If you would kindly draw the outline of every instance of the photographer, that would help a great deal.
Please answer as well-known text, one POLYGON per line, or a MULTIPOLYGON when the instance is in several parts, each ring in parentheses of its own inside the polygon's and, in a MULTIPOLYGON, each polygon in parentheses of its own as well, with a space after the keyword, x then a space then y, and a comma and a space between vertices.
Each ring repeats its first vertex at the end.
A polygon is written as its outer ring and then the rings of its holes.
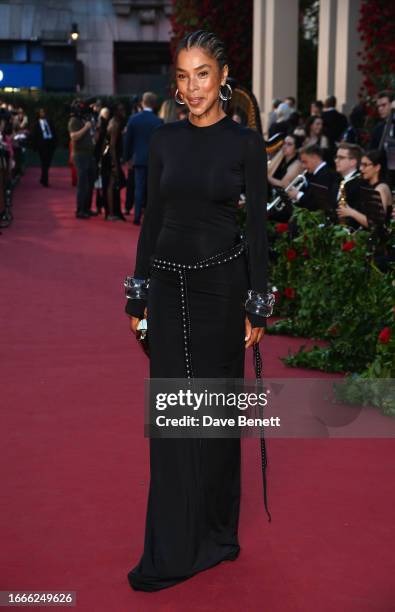
POLYGON ((95 145, 92 122, 89 117, 90 111, 89 107, 80 100, 75 100, 71 107, 71 117, 68 124, 68 129, 72 145, 72 158, 77 170, 77 202, 76 217, 82 219, 87 219, 98 214, 98 213, 91 210, 91 204, 96 171, 95 168, 94 149, 95 145))

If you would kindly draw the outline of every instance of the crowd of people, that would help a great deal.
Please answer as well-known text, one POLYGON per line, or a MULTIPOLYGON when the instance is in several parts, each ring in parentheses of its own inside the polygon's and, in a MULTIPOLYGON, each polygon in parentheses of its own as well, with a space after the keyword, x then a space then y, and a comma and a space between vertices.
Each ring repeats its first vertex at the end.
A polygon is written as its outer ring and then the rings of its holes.
POLYGON ((28 120, 27 116, 22 108, 18 108, 11 104, 8 104, 0 100, 0 228, 5 228, 10 225, 13 217, 12 212, 12 196, 13 190, 24 170, 26 145, 28 134, 28 120))
POLYGON ((70 137, 70 162, 72 181, 77 187, 76 218, 85 219, 103 214, 106 221, 124 221, 134 208, 134 225, 140 225, 142 213, 146 203, 146 192, 149 142, 153 131, 164 122, 179 120, 184 117, 184 111, 178 111, 175 102, 166 100, 156 114, 158 99, 155 93, 147 91, 141 97, 132 99, 132 110, 128 119, 124 103, 118 103, 111 109, 103 105, 100 99, 90 106, 81 100, 75 100, 71 108, 71 115, 68 125, 70 137), (121 198, 121 190, 125 188, 125 197, 121 198), (121 200, 124 200, 124 209, 122 210, 121 200))
POLYGON ((385 228, 395 216, 395 209, 393 205, 394 178, 395 114, 392 91, 382 91, 377 96, 376 103, 380 120, 370 132, 366 128, 366 113, 362 103, 354 107, 348 118, 336 109, 336 98, 331 95, 324 103, 315 100, 311 105, 309 117, 303 118, 296 108, 294 98, 273 101, 273 110, 269 119, 268 142, 269 146, 274 143, 268 166, 268 180, 271 187, 271 200, 268 206, 269 219, 282 222, 290 220, 295 205, 312 210, 324 209, 331 222, 345 225, 352 230, 385 228), (276 150, 276 140, 280 145, 280 149, 276 150))
POLYGON ((45 188, 49 186, 48 174, 57 145, 57 139, 54 125, 51 120, 47 118, 44 107, 38 109, 32 125, 30 125, 28 116, 23 108, 0 100, 0 228, 7 228, 11 223, 13 218, 12 207, 12 197, 14 188, 23 174, 25 169, 27 147, 31 147, 39 156, 41 169, 40 182, 45 188))
MULTIPOLYGON (((269 191, 268 218, 274 221, 289 221, 295 206, 316 210, 323 208, 334 223, 340 223, 354 230, 360 228, 368 229, 388 224, 395 215, 392 192, 395 188, 395 115, 393 94, 389 91, 381 91, 376 98, 379 121, 369 133, 366 128, 366 111, 362 103, 355 106, 348 117, 336 109, 336 97, 330 95, 325 102, 312 101, 309 117, 304 117, 298 112, 294 97, 274 101, 265 136, 269 153, 268 171, 269 191)), ((139 225, 146 202, 146 193, 149 141, 154 130, 162 123, 185 119, 188 112, 173 99, 165 100, 157 113, 158 97, 152 92, 145 92, 140 99, 132 98, 130 117, 124 104, 116 103, 111 109, 98 100, 91 104, 77 98, 71 105, 68 126, 70 141, 69 162, 72 184, 76 186, 76 219, 86 219, 103 214, 105 220, 110 222, 123 220, 134 211, 134 224, 139 225), (123 188, 126 195, 121 198, 123 188)), ((41 167, 40 182, 43 187, 49 187, 49 171, 58 141, 55 127, 43 108, 38 109, 36 119, 31 128, 24 109, 0 102, 0 227, 6 227, 11 221, 12 188, 23 171, 27 141, 39 155, 41 167)), ((234 121, 241 121, 236 112, 233 116, 234 121)))

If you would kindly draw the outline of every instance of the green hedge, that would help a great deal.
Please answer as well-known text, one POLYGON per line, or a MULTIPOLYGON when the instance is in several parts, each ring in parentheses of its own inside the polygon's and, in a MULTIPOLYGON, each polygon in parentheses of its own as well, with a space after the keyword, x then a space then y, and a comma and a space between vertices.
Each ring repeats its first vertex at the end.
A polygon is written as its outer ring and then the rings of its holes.
MULTIPOLYGON (((376 266, 374 255, 377 243, 370 231, 359 230, 350 235, 349 231, 341 225, 325 225, 322 213, 313 213, 303 209, 296 209, 292 219, 299 227, 298 236, 291 238, 288 223, 272 226, 271 231, 277 238, 274 243, 276 261, 272 268, 271 279, 277 290, 275 314, 285 317, 270 327, 269 332, 328 340, 328 347, 315 347, 308 351, 303 347, 296 354, 283 359, 288 365, 308 367, 334 372, 356 373, 378 378, 395 378, 395 340, 393 332, 395 317, 395 283, 393 270, 383 274, 376 266)), ((395 224, 392 220, 389 234, 381 245, 382 250, 394 240, 395 224)))

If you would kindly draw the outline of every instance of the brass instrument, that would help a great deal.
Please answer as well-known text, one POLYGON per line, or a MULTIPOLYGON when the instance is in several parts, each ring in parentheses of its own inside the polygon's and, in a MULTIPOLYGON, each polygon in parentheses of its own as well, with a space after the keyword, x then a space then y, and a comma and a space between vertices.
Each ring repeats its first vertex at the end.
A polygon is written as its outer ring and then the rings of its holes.
MULTIPOLYGON (((283 191, 285 194, 291 188, 300 189, 305 182, 305 174, 307 173, 307 169, 303 173, 296 176, 283 191)), ((280 194, 271 201, 271 202, 267 204, 267 211, 268 211, 274 208, 278 211, 280 211, 285 207, 286 203, 282 199, 284 194, 280 194)))
MULTIPOLYGON (((345 189, 345 186, 346 182, 344 179, 340 182, 339 191, 340 192, 338 202, 338 206, 346 206, 347 204, 345 189)), ((346 222, 344 218, 340 218, 339 223, 341 225, 346 225, 346 222)))
MULTIPOLYGON (((340 183, 339 188, 339 194, 338 203, 337 201, 338 206, 346 206, 348 205, 346 197, 346 194, 345 185, 350 181, 360 177, 361 175, 362 174, 358 173, 357 174, 348 179, 347 180, 343 178, 340 183)), ((346 218, 342 218, 337 222, 341 225, 347 225, 346 218)))

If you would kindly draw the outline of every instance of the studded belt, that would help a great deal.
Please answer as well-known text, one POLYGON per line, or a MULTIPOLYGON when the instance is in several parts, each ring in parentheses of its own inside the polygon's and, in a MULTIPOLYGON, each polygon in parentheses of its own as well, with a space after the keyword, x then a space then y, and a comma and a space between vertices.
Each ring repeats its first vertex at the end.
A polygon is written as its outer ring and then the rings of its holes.
MULTIPOLYGON (((193 363, 191 351, 191 325, 188 300, 187 273, 203 269, 226 263, 239 257, 247 248, 246 242, 243 240, 229 249, 218 253, 213 256, 195 262, 191 264, 185 264, 156 257, 152 260, 151 265, 152 269, 170 271, 178 274, 180 286, 181 309, 186 378, 190 379, 194 377, 193 370, 193 363)), ((265 509, 271 522, 271 516, 267 506, 267 492, 266 475, 267 457, 263 429, 261 429, 261 460, 265 509)), ((257 379, 261 377, 262 361, 259 349, 259 344, 253 344, 253 355, 255 371, 257 379)))
POLYGON ((187 378, 193 378, 193 367, 191 351, 191 328, 189 312, 187 289, 187 273, 190 271, 199 270, 215 266, 232 260, 240 256, 244 251, 246 247, 245 242, 241 242, 228 250, 221 252, 211 257, 199 260, 193 264, 185 264, 179 263, 166 259, 154 258, 152 262, 152 269, 172 271, 178 274, 180 285, 181 309, 183 333, 185 364, 187 378))

